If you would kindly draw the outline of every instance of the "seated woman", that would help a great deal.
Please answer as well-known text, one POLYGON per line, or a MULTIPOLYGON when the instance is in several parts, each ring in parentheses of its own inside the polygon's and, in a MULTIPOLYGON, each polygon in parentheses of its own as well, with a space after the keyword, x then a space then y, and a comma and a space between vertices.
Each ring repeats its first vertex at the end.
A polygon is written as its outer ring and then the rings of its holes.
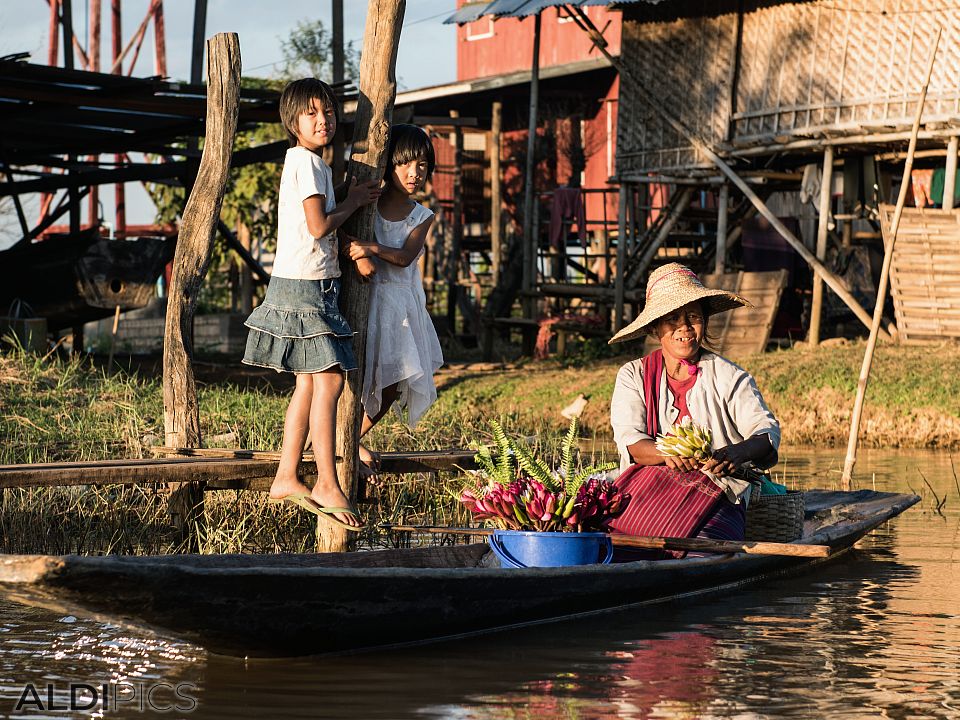
POLYGON ((751 304, 733 293, 705 288, 692 270, 673 262, 652 272, 647 285, 644 311, 610 340, 611 344, 652 334, 662 346, 645 357, 629 362, 619 369, 611 404, 611 421, 621 460, 621 473, 616 484, 632 495, 626 511, 609 524, 611 531, 639 535, 739 540, 744 538, 746 500, 751 484, 731 475, 748 462, 763 470, 777 464, 780 435, 779 424, 766 405, 753 378, 740 367, 705 348, 709 321, 714 314, 751 304), (694 423, 711 429, 713 455, 702 463, 692 459, 662 456, 655 446, 655 438, 689 415, 694 423))

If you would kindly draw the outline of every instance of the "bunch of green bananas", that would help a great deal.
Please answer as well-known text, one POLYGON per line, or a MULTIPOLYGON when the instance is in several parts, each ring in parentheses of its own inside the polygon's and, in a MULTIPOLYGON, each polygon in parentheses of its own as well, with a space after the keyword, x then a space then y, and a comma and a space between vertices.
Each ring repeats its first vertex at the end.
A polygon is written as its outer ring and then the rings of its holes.
POLYGON ((703 461, 709 458, 712 454, 712 433, 708 428, 694 424, 689 415, 681 422, 674 425, 667 434, 657 436, 656 447, 662 455, 687 458, 703 461))

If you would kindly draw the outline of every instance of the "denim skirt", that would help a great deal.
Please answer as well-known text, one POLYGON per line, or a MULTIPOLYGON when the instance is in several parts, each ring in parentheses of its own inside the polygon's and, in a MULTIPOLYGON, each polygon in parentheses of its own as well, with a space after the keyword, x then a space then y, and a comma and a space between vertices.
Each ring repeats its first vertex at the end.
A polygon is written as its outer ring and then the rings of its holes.
POLYGON ((270 280, 263 303, 253 310, 245 323, 249 330, 243 363, 292 373, 313 373, 328 370, 337 366, 343 371, 356 370, 357 364, 352 345, 354 334, 340 310, 338 303, 340 280, 336 278, 319 280, 291 279, 273 276, 270 280))

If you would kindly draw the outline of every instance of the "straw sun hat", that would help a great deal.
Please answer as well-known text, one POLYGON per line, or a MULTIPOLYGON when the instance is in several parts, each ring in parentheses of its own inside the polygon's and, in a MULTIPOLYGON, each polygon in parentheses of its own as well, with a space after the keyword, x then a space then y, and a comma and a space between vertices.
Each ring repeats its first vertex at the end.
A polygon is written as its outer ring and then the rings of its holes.
POLYGON ((644 309, 631 323, 622 329, 610 340, 609 344, 626 341, 645 335, 654 322, 694 301, 699 301, 706 316, 741 307, 754 307, 751 303, 738 295, 724 290, 705 288, 695 273, 685 266, 678 263, 670 263, 656 269, 650 276, 647 284, 644 309))

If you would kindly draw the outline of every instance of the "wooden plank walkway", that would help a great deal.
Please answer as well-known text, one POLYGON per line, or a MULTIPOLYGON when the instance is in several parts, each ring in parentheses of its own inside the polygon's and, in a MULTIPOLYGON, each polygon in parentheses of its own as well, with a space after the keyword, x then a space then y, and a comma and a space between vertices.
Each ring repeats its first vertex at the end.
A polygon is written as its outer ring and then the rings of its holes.
MULTIPOLYGON (((172 448, 153 448, 161 458, 8 465, 0 465, 0 489, 23 487, 125 484, 161 484, 173 482, 206 482, 209 489, 266 489, 275 474, 280 453, 243 450, 172 448)), ((459 449, 434 451, 381 453, 381 472, 385 474, 428 473, 475 468, 474 457, 476 451, 459 449)), ((304 453, 299 470, 302 477, 316 475, 311 453, 304 453)))

